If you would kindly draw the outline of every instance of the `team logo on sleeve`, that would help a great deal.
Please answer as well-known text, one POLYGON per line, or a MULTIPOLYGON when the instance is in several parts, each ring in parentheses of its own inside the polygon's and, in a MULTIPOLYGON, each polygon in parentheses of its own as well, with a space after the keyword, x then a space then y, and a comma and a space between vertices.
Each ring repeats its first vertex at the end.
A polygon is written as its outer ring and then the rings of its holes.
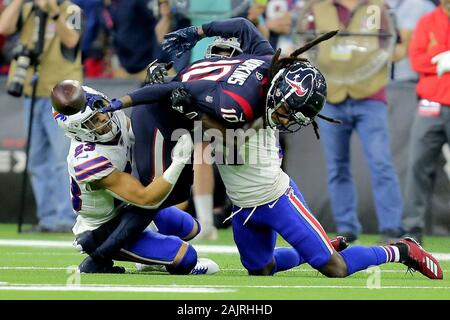
POLYGON ((295 92, 296 96, 302 97, 308 94, 309 88, 311 88, 315 78, 315 73, 313 69, 309 68, 305 68, 299 67, 299 68, 288 72, 285 77, 286 81, 292 89, 288 91, 295 92))

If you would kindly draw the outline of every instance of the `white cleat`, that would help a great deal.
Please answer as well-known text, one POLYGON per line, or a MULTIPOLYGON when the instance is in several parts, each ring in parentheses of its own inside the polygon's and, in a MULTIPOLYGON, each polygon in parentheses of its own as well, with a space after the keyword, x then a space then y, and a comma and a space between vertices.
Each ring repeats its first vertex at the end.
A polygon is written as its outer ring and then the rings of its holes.
POLYGON ((135 263, 135 264, 137 271, 142 272, 166 272, 166 269, 164 265, 160 265, 156 264, 150 265, 139 263, 135 263))
POLYGON ((206 275, 214 274, 220 271, 220 269, 218 265, 213 260, 206 258, 198 258, 196 266, 193 269, 190 273, 190 274, 195 275, 201 275, 208 274, 206 275))

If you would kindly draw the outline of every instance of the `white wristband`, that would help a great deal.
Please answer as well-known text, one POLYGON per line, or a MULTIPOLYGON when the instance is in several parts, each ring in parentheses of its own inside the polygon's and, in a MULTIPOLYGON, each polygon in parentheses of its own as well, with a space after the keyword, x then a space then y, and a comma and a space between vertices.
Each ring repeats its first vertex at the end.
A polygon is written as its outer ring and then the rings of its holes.
POLYGON ((166 170, 163 174, 163 178, 170 183, 170 184, 175 185, 181 173, 184 168, 185 164, 183 163, 176 162, 172 162, 172 163, 166 170))

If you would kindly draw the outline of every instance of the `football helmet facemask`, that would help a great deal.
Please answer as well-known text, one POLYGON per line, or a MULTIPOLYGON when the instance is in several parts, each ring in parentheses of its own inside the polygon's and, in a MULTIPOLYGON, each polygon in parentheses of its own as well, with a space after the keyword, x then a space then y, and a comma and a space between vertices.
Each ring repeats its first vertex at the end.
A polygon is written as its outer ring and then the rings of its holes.
POLYGON ((53 114, 58 126, 62 128, 67 136, 76 140, 97 143, 105 143, 114 139, 120 131, 120 122, 117 114, 112 112, 102 114, 99 109, 109 104, 109 101, 106 95, 91 88, 83 85, 83 90, 86 97, 86 105, 84 109, 72 115, 64 115, 59 113, 54 110, 53 114))
POLYGON ((224 38, 219 36, 215 38, 213 42, 206 48, 205 58, 218 57, 223 58, 232 57, 242 53, 243 51, 240 46, 239 39, 235 37, 229 38, 224 38), (227 55, 223 54, 223 50, 227 52, 227 55))
POLYGON ((287 132, 296 132, 301 128, 307 126, 312 123, 324 106, 326 101, 327 91, 327 85, 324 77, 319 70, 307 62, 298 62, 288 67, 281 69, 275 76, 268 91, 266 102, 266 121, 269 126, 287 132), (282 124, 281 118, 288 118, 288 124, 282 124), (284 106, 283 114, 279 112, 281 106, 284 106))

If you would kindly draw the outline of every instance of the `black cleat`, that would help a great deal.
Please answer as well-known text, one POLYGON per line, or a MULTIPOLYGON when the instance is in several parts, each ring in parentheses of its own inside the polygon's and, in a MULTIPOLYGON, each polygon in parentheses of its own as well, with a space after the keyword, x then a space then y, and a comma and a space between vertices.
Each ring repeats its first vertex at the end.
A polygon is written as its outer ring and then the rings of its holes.
POLYGON ((121 274, 125 273, 125 267, 113 266, 113 261, 111 260, 102 261, 94 260, 91 256, 87 256, 82 262, 79 266, 78 269, 80 273, 106 273, 121 274))

